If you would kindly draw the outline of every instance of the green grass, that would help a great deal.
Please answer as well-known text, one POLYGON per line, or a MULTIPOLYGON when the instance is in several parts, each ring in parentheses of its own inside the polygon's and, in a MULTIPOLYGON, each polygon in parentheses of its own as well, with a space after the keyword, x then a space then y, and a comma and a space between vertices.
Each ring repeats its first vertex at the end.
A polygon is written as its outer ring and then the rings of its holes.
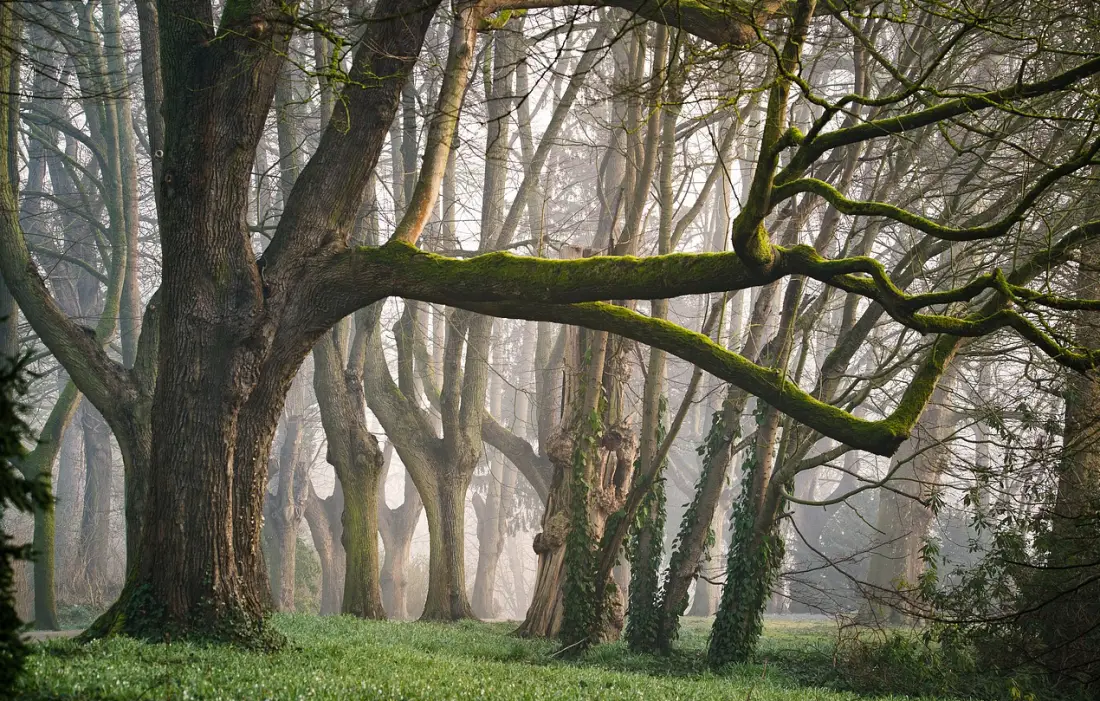
POLYGON ((38 644, 28 661, 21 699, 646 699, 732 699, 758 701, 872 699, 810 685, 803 663, 829 664, 835 630, 828 624, 769 622, 757 664, 738 666, 718 675, 707 670, 701 658, 710 621, 688 620, 678 653, 667 657, 635 655, 619 644, 595 647, 581 662, 565 662, 553 656, 554 642, 511 638, 514 624, 464 623, 452 625, 363 621, 347 617, 322 618, 302 615, 279 615, 273 621, 291 642, 282 652, 267 654, 228 647, 202 646, 187 643, 149 644, 118 638, 82 645, 68 640, 38 644))

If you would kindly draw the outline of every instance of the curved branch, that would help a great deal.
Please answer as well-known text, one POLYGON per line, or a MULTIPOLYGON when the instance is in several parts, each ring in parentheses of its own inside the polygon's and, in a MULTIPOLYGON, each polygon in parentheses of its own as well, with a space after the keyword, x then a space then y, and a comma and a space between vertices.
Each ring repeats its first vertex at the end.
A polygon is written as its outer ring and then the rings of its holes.
POLYGON ((1081 81, 1100 72, 1100 56, 1087 61, 1045 80, 1029 83, 1018 83, 1007 88, 962 96, 920 111, 866 122, 855 126, 839 129, 804 141, 789 163, 776 177, 776 185, 782 185, 796 178, 821 155, 828 151, 842 146, 910 131, 969 113, 1005 105, 1014 101, 1036 97, 1064 90, 1081 81))
POLYGON ((1006 235, 1014 225, 1020 222, 1039 197, 1060 179, 1088 165, 1100 150, 1100 140, 1096 140, 1088 149, 1071 160, 1045 173, 1023 196, 1012 210, 998 221, 984 226, 961 228, 945 226, 896 206, 882 202, 853 200, 846 197, 837 189, 825 181, 814 178, 803 178, 792 181, 776 189, 773 194, 774 202, 779 202, 801 193, 810 193, 818 195, 842 213, 849 215, 882 217, 896 221, 940 239, 959 242, 968 242, 995 238, 1006 235))
POLYGON ((830 437, 856 448, 882 455, 891 455, 905 439, 923 408, 922 392, 914 391, 892 415, 880 421, 867 421, 819 401, 788 380, 782 371, 763 367, 715 343, 703 334, 690 331, 670 322, 645 316, 625 308, 604 303, 588 303, 568 305, 509 303, 474 303, 455 301, 454 305, 489 315, 566 323, 610 332, 658 347, 696 365, 760 398, 801 422, 830 437))

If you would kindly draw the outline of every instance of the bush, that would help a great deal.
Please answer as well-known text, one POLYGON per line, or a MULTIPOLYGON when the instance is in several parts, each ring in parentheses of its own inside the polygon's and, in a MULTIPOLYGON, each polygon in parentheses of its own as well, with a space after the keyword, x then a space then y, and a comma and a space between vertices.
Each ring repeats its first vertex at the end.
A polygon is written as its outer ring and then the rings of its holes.
POLYGON ((834 676, 829 685, 834 688, 865 694, 903 693, 916 696, 944 696, 981 699, 1017 699, 1021 701, 1034 701, 1038 699, 1073 699, 1071 695, 1055 695, 1041 672, 1035 668, 1017 667, 1010 670, 988 665, 979 649, 963 638, 955 638, 950 628, 931 627, 922 633, 916 630, 886 630, 854 629, 852 633, 842 633, 838 639, 834 657, 834 676))

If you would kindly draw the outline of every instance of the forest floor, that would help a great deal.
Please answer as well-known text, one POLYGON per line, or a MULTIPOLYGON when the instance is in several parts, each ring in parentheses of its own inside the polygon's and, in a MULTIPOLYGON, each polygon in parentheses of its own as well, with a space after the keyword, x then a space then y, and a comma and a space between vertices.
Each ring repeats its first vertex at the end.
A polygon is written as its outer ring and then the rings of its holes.
MULTIPOLYGON (((467 622, 453 625, 365 621, 348 617, 278 615, 273 622, 290 640, 281 652, 264 654, 235 648, 184 643, 148 644, 128 639, 112 639, 84 645, 62 638, 35 644, 22 682, 21 699, 636 699, 709 699, 767 701, 916 698, 921 690, 908 688, 896 669, 872 670, 894 695, 855 694, 834 669, 838 628, 831 622, 769 619, 756 663, 738 666, 716 675, 707 669, 703 657, 710 620, 688 619, 676 654, 662 657, 632 654, 621 643, 595 647, 580 661, 563 661, 554 655, 557 645, 552 641, 518 639, 510 635, 516 624, 467 622)), ((954 698, 930 695, 923 698, 954 698)))

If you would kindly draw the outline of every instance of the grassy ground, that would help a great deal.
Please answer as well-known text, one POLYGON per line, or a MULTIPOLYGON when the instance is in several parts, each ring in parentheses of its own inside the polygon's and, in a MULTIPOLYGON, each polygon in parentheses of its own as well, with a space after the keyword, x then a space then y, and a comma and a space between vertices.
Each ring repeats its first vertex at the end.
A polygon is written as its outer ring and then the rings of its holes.
POLYGON ((120 638, 82 646, 72 641, 53 641, 36 645, 23 682, 22 699, 646 699, 741 699, 752 701, 882 699, 902 697, 863 697, 813 686, 821 670, 806 668, 830 664, 834 630, 828 623, 769 622, 757 664, 741 666, 717 676, 705 669, 701 654, 710 622, 697 619, 687 621, 679 654, 663 658, 630 654, 621 644, 597 647, 580 662, 565 662, 553 657, 554 643, 511 638, 512 623, 467 623, 451 625, 362 621, 347 617, 327 618, 277 615, 275 625, 289 637, 290 645, 279 653, 265 654, 224 647, 205 647, 182 643, 151 645, 120 638))

